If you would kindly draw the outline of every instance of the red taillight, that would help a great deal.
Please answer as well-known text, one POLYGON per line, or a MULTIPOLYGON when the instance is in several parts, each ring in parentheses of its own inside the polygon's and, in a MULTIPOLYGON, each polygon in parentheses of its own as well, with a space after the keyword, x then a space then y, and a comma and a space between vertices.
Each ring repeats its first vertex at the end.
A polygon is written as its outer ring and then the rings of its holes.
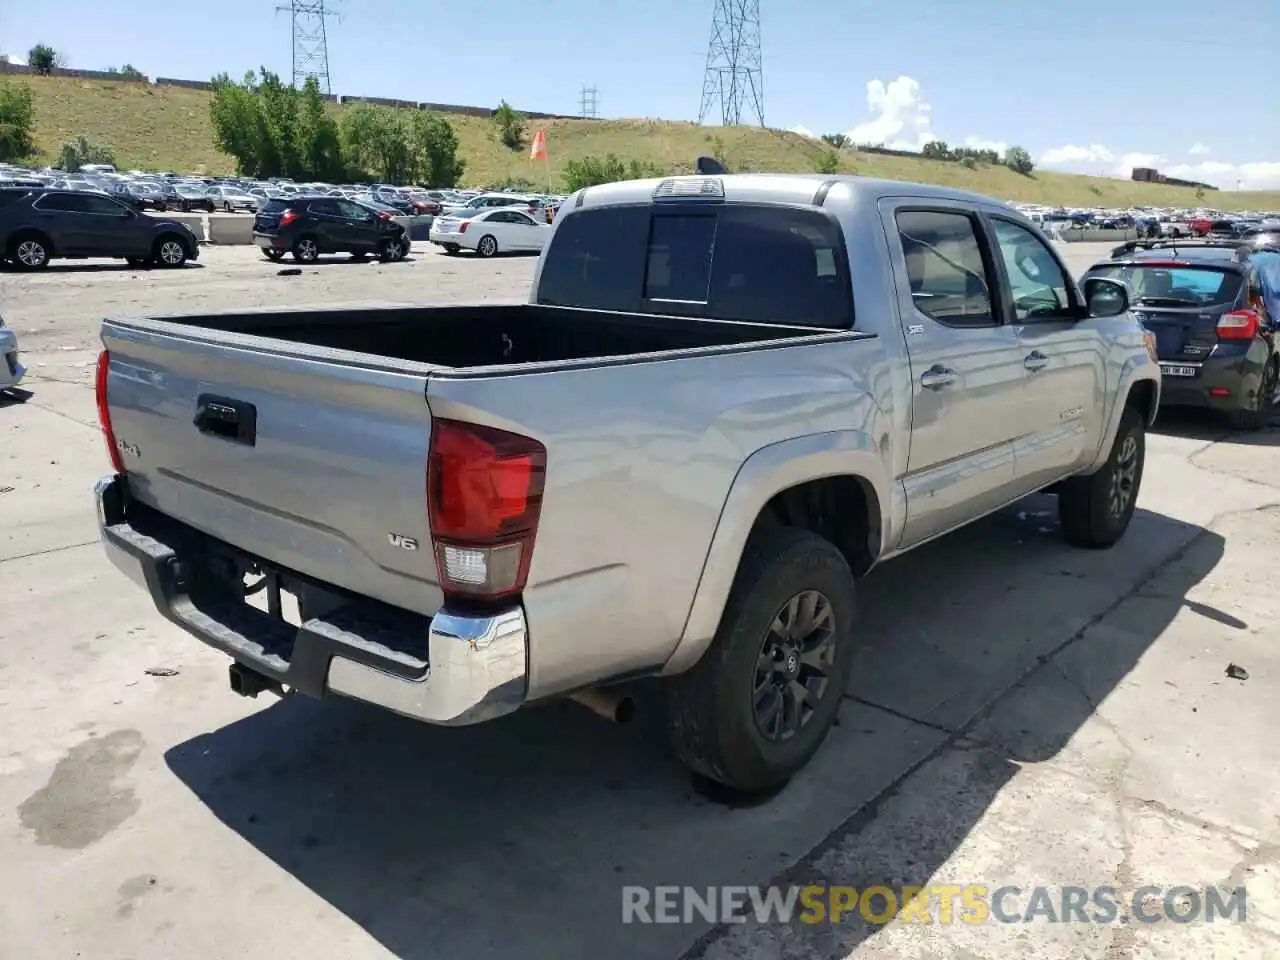
POLYGON ((469 226, 470 221, 464 220, 459 223, 458 227, 457 232, 461 234, 466 232, 469 226))
POLYGON ((375 215, 379 219, 389 221, 393 219, 393 215, 386 211, 377 211, 375 215))
POLYGON ((283 227, 287 226, 296 220, 298 216, 297 212, 291 209, 287 209, 280 215, 279 226, 283 227))
POLYGON ((546 450, 538 441, 499 429, 447 420, 433 420, 427 471, 427 502, 431 533, 441 586, 447 595, 494 598, 522 591, 527 578, 538 525, 546 467, 546 450))
POLYGON ((1258 312, 1252 309, 1243 309, 1223 314, 1217 324, 1217 336, 1223 340, 1252 340, 1256 335, 1260 326, 1260 318, 1258 312))
POLYGON ((107 383, 110 359, 109 352, 104 349, 100 353, 97 363, 95 381, 95 396, 99 421, 107 446, 111 464, 115 473, 124 473, 125 470, 120 452, 118 448, 111 423, 107 392, 107 383))

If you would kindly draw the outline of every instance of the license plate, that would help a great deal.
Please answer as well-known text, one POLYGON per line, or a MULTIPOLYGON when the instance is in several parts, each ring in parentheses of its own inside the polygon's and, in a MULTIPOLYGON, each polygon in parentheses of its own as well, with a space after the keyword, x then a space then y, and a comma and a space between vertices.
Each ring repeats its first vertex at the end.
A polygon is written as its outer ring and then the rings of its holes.
POLYGON ((1161 370, 1164 375, 1176 377, 1195 377, 1198 373, 1198 367, 1187 365, 1181 365, 1161 364, 1161 370))

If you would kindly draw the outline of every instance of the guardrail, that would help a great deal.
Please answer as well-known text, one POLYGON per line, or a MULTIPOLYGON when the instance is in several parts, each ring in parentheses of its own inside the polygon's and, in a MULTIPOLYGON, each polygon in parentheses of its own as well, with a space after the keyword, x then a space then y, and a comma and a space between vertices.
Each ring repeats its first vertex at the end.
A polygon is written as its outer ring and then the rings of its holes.
MULTIPOLYGON (((253 243, 252 227, 254 218, 252 214, 164 213, 154 213, 154 216, 183 223, 190 227, 202 243, 217 245, 249 245, 253 243)), ((411 217, 395 217, 396 221, 404 226, 412 242, 425 242, 428 238, 430 227, 434 218, 430 216, 415 216, 411 217)))

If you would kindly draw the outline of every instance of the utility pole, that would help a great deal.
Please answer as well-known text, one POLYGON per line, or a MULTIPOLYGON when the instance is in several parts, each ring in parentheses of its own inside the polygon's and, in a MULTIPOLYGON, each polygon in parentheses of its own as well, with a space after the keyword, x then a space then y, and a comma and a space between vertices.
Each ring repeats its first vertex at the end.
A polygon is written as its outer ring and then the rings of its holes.
POLYGON ((327 42, 327 19, 339 15, 326 7, 325 0, 291 0, 290 3, 277 5, 275 9, 277 13, 289 13, 291 17, 292 37, 292 82, 295 87, 301 88, 307 79, 314 77, 318 83, 322 94, 331 94, 327 42))
POLYGON ((713 0, 714 4, 711 36, 708 48, 698 123, 702 124, 718 101, 723 126, 741 125, 743 106, 748 100, 756 121, 761 127, 765 125, 759 0, 713 0))
POLYGON ((598 117, 597 102, 597 88, 593 86, 589 87, 584 84, 581 89, 580 102, 580 116, 585 119, 594 119, 598 117))

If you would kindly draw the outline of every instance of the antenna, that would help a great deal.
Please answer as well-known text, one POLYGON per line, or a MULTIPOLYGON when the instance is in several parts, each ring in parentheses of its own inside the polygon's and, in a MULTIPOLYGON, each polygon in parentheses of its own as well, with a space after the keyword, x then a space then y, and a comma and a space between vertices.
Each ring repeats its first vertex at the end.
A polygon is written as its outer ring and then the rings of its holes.
POLYGON ((597 88, 593 86, 589 87, 584 84, 581 89, 580 102, 580 116, 587 119, 594 119, 598 116, 597 101, 597 88))
POLYGON ((714 104, 719 101, 723 126, 740 126, 744 102, 749 98, 756 121, 764 127, 764 98, 759 10, 759 0, 713 0, 714 6, 711 36, 708 48, 698 123, 703 124, 714 104))
POLYGON ((277 13, 286 12, 291 15, 292 29, 292 40, 293 86, 301 88, 308 78, 315 77, 322 93, 326 95, 331 93, 329 72, 326 19, 338 16, 334 11, 326 9, 325 0, 292 0, 287 4, 279 4, 275 9, 277 13))

